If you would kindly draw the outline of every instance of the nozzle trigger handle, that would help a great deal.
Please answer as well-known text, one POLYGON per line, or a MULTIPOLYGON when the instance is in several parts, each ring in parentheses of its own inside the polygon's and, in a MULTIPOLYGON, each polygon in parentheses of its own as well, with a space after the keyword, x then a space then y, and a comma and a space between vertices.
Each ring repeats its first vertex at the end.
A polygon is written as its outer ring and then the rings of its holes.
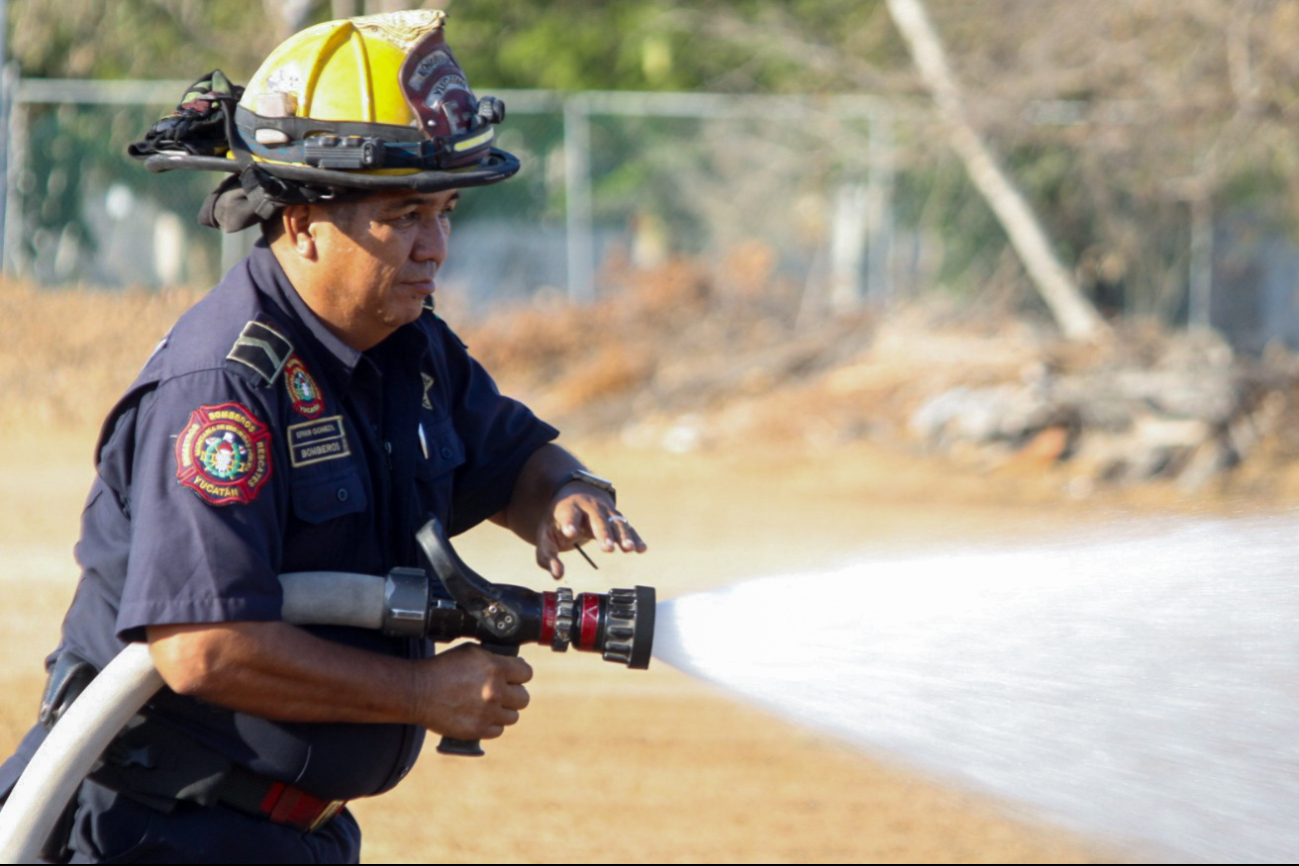
MULTIPOLYGON (((486 755, 479 740, 467 740, 444 736, 437 747, 437 753, 453 756, 480 757, 486 755)), ((504 656, 517 656, 519 652, 519 646, 488 643, 482 643, 482 647, 492 653, 504 656)))

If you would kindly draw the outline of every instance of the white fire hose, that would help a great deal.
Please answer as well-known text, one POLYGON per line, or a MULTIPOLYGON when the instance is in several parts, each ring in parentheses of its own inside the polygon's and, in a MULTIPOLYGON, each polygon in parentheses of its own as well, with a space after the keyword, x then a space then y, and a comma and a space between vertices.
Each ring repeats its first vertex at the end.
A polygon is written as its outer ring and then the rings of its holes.
MULTIPOLYGON (((64 713, 32 759, 0 813, 0 863, 36 863, 40 851, 79 785, 120 730, 164 683, 153 665, 146 643, 129 644, 95 679, 64 713)), ((411 600, 409 584, 397 586, 392 575, 387 578, 335 572, 305 572, 280 575, 284 598, 281 618, 296 625, 341 625, 408 633, 404 625, 424 616, 417 599, 411 600)))

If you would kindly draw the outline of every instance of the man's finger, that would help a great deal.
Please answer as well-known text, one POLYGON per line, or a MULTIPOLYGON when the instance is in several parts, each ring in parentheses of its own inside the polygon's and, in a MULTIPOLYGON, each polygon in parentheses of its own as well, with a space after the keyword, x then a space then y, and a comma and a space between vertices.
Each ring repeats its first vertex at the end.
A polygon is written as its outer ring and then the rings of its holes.
POLYGON ((550 558, 547 562, 543 564, 543 568, 549 571, 553 578, 556 580, 562 579, 565 573, 565 567, 562 561, 557 556, 550 558))
POLYGON ((536 549, 536 561, 539 567, 547 571, 557 580, 563 577, 564 567, 558 555, 560 549, 552 536, 551 526, 544 525, 539 531, 536 549))
POLYGON ((647 548, 630 522, 625 516, 619 513, 615 513, 609 517, 609 521, 618 544, 621 549, 628 552, 633 551, 642 552, 647 548))
POLYGON ((507 688, 501 699, 502 706, 514 711, 521 711, 526 708, 530 703, 530 695, 526 688, 520 685, 507 686, 507 688))
POLYGON ((601 547, 606 552, 614 551, 618 542, 614 535, 614 531, 610 523, 611 512, 602 504, 597 504, 585 511, 591 536, 601 547))
POLYGON ((521 685, 530 682, 533 677, 533 667, 523 659, 516 656, 498 656, 497 658, 502 664, 505 682, 512 685, 521 685))
POLYGON ((613 546, 605 546, 606 551, 620 549, 626 552, 644 553, 648 548, 626 516, 616 511, 612 511, 607 514, 605 521, 613 546))
POLYGON ((559 549, 571 549, 572 545, 585 540, 582 536, 585 521, 583 511, 571 498, 562 502, 556 507, 553 517, 554 525, 563 539, 569 543, 559 549))
POLYGON ((626 534, 627 530, 625 518, 617 514, 611 514, 608 518, 607 522, 610 529, 610 535, 615 549, 623 548, 627 539, 626 534))

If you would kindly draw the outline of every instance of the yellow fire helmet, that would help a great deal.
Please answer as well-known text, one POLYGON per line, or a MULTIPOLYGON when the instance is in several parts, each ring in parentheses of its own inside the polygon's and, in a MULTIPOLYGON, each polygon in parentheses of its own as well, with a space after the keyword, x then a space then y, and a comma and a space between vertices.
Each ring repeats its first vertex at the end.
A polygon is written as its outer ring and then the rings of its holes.
POLYGON ((201 220, 233 231, 229 220, 212 219, 211 208, 223 193, 242 190, 252 211, 245 224, 268 217, 285 204, 332 199, 367 191, 398 189, 432 191, 490 184, 509 178, 520 169, 516 157, 493 147, 495 126, 505 118, 504 103, 491 96, 476 99, 445 39, 445 12, 421 10, 378 14, 325 23, 302 30, 273 51, 243 89, 231 85, 218 70, 195 84, 177 109, 128 150, 154 172, 175 169, 219 170, 234 173, 210 198, 201 220))

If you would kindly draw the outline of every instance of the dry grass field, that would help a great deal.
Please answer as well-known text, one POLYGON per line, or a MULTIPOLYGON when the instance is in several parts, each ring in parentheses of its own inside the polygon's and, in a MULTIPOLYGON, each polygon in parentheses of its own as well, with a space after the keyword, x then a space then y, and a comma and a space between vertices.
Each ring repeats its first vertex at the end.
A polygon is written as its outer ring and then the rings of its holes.
MULTIPOLYGON (((428 751, 412 776, 390 795, 353 806, 367 832, 365 860, 373 862, 1088 862, 1114 860, 1113 840, 1078 839, 967 792, 954 790, 816 732, 790 726, 656 662, 648 672, 631 672, 578 654, 557 655, 536 648, 524 653, 537 669, 532 703, 520 723, 478 760, 450 759, 428 751)), ((1021 476, 953 476, 948 469, 861 443, 793 453, 778 442, 681 454, 594 437, 576 444, 594 468, 619 480, 620 500, 652 546, 647 556, 603 559, 598 573, 573 560, 568 581, 579 592, 648 583, 665 599, 767 574, 839 563, 855 556, 920 549, 931 541, 1031 538, 1076 524, 1112 519, 1123 502, 1048 500, 1021 476)), ((103 296, 32 292, 0 285, 0 436, 0 581, 6 601, 0 640, 0 751, 7 752, 34 718, 43 654, 51 648, 77 573, 71 554, 81 502, 90 480, 95 424, 172 318, 193 296, 103 296)), ((457 542, 464 559, 492 578, 542 587, 547 581, 523 546, 487 527, 457 542)))

